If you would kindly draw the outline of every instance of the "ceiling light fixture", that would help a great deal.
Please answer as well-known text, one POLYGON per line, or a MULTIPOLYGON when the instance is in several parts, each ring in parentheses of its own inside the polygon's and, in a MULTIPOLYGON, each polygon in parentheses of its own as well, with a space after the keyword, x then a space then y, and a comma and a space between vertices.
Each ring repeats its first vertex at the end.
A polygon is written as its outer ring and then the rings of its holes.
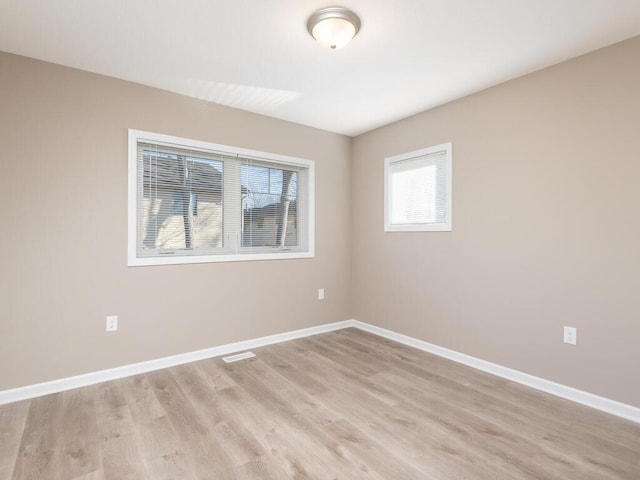
POLYGON ((332 49, 337 49, 346 45, 359 31, 361 24, 359 17, 353 12, 343 7, 325 7, 313 13, 308 20, 307 25, 308 31, 321 46, 332 49))

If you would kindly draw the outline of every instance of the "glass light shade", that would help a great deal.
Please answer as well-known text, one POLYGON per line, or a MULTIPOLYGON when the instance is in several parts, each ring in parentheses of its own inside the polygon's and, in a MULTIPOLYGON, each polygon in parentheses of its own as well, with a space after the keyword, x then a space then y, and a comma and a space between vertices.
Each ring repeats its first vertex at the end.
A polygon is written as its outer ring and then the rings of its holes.
POLYGON ((328 18, 317 23, 312 30, 312 35, 320 45, 327 48, 336 49, 343 47, 355 36, 356 30, 354 25, 346 19, 338 18, 328 18))
POLYGON ((343 7, 327 7, 314 12, 309 18, 307 24, 308 31, 319 44, 327 48, 336 49, 343 47, 357 34, 360 28, 361 24, 359 17, 353 12, 343 7))

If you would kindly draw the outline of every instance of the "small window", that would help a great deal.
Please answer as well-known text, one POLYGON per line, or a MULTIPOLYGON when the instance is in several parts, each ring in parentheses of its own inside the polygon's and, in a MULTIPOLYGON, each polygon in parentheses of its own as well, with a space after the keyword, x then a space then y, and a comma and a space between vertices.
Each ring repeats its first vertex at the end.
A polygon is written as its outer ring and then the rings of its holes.
POLYGON ((385 159, 385 198, 384 225, 385 231, 452 231, 451 207, 452 163, 452 143, 439 145, 385 159))
POLYGON ((145 265, 313 257, 314 216, 313 211, 313 183, 314 165, 311 161, 140 131, 129 130, 129 265, 145 265))

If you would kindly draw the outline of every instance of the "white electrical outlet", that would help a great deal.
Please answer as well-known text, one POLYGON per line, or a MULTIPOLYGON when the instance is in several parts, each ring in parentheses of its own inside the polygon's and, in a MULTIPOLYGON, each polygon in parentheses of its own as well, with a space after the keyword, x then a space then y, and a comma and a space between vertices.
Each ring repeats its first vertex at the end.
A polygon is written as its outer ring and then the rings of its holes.
POLYGON ((564 329, 564 343, 573 345, 577 345, 577 329, 578 328, 565 326, 564 329))
POLYGON ((320 300, 324 300, 325 296, 325 293, 324 288, 320 288, 319 290, 318 288, 318 299, 320 300))
POLYGON ((117 315, 113 315, 111 316, 107 316, 106 319, 106 330, 107 332, 116 331, 118 330, 118 317, 117 315))

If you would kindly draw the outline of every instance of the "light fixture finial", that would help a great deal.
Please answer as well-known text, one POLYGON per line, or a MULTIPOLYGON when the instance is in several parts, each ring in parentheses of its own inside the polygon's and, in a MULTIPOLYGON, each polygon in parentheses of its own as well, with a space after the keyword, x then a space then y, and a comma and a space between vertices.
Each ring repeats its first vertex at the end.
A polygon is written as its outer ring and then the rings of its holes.
POLYGON ((353 12, 343 7, 327 7, 314 12, 309 18, 307 24, 307 29, 314 39, 321 45, 327 48, 336 49, 343 47, 358 33, 361 25, 360 18, 353 12))

